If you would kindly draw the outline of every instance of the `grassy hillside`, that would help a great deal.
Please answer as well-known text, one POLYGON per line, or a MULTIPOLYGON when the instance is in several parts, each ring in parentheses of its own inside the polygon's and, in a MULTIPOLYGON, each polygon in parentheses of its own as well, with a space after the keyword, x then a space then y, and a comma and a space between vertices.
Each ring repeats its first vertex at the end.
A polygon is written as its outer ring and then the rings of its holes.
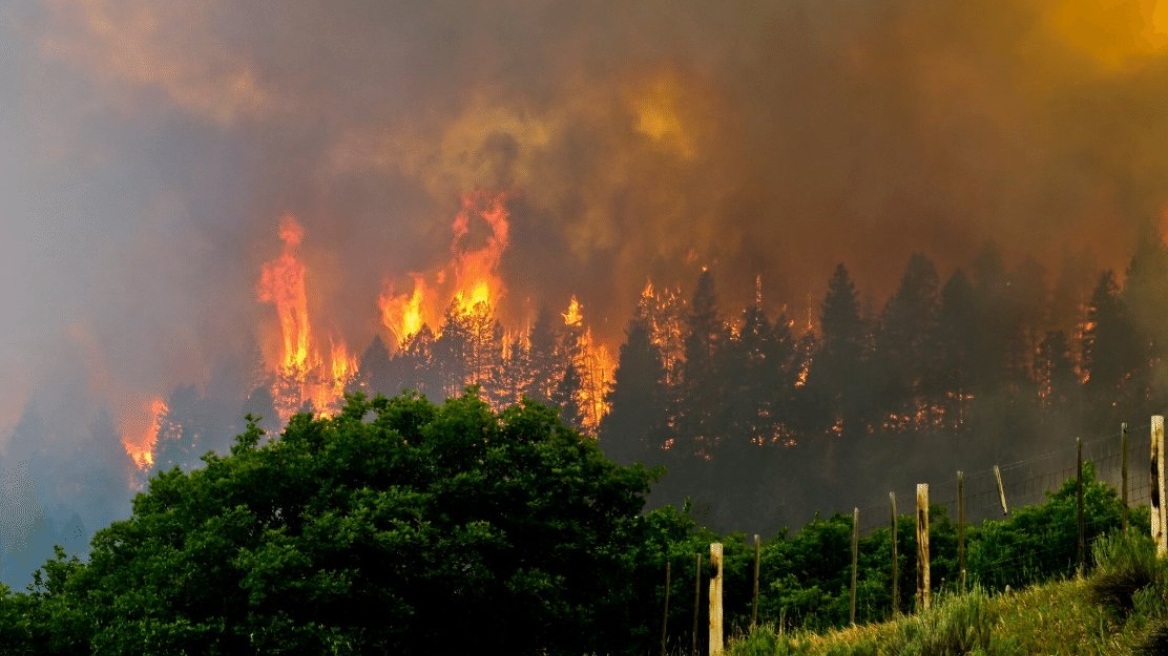
POLYGON ((1142 536, 1102 539, 1096 546, 1097 569, 1088 576, 990 595, 978 589, 965 594, 942 597, 931 611, 895 620, 817 634, 807 632, 779 635, 768 627, 729 643, 731 656, 793 655, 860 656, 883 654, 943 655, 948 654, 1168 654, 1168 567, 1154 558, 1150 541, 1142 536))

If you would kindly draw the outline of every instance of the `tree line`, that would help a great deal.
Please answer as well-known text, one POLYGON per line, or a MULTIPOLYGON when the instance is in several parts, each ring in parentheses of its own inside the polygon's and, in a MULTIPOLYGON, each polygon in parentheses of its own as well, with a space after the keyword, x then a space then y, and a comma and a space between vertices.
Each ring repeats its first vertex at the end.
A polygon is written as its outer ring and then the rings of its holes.
MULTIPOLYGON (((350 392, 394 394, 410 388, 438 402, 474 383, 492 406, 499 409, 524 398, 558 407, 566 422, 597 437, 604 451, 619 462, 668 466, 669 473, 652 495, 652 503, 677 503, 691 497, 701 517, 722 528, 768 529, 808 520, 814 510, 851 507, 861 492, 888 488, 874 473, 884 463, 927 480, 937 467, 975 469, 1028 457, 1085 430, 1110 430, 1126 417, 1147 416, 1163 407, 1168 321, 1161 321, 1163 299, 1168 299, 1168 252, 1159 233, 1144 231, 1124 272, 1094 270, 1086 255, 1067 255, 1054 279, 1032 258, 1008 267, 994 243, 985 244, 973 261, 942 279, 934 262, 923 253, 911 256, 895 290, 880 306, 866 299, 844 263, 834 269, 815 317, 797 320, 783 309, 775 313, 761 293, 742 311, 728 312, 720 305, 714 269, 701 271, 688 297, 675 288, 645 289, 626 328, 612 380, 607 380, 589 345, 591 338, 583 324, 544 308, 526 331, 508 333, 486 304, 467 311, 452 303, 439 327, 426 326, 397 345, 375 337, 363 353, 350 392)), ((178 388, 170 400, 155 456, 159 467, 190 466, 209 443, 203 436, 222 432, 193 388, 178 388)), ((265 428, 276 430, 272 380, 266 378, 253 390, 244 410, 266 418, 265 428)))
MULTIPOLYGON (((335 417, 296 415, 279 436, 265 435, 252 416, 226 455, 204 454, 202 467, 186 473, 177 467, 153 475, 128 516, 96 532, 86 562, 59 552, 36 572, 26 593, 0 588, 0 654, 304 653, 356 654, 505 653, 523 654, 657 653, 664 619, 672 648, 685 650, 693 639, 692 590, 702 595, 710 573, 693 566, 714 540, 726 544, 727 626, 745 629, 751 612, 752 551, 743 534, 719 534, 700 525, 685 507, 643 508, 655 474, 640 465, 622 466, 605 457, 596 442, 563 422, 554 409, 530 401, 496 412, 473 389, 438 406, 415 394, 369 399, 353 396, 335 417), (672 568, 671 612, 663 617, 666 564, 672 568)), ((810 628, 839 626, 847 621, 852 518, 837 515, 768 536, 761 548, 760 621, 810 628)), ((969 579, 994 589, 1066 575, 1075 565, 1077 487, 1072 480, 1042 504, 966 531, 969 579)), ((892 612, 890 526, 860 540, 860 621, 885 619, 892 612)), ((955 527, 941 506, 930 510, 935 588, 957 586, 955 527)), ((1115 491, 1094 480, 1088 467, 1084 492, 1090 539, 1119 527, 1122 507, 1115 491)), ((900 610, 911 610, 914 517, 898 517, 900 610)), ((699 595, 699 645, 706 645, 704 597, 699 595)))

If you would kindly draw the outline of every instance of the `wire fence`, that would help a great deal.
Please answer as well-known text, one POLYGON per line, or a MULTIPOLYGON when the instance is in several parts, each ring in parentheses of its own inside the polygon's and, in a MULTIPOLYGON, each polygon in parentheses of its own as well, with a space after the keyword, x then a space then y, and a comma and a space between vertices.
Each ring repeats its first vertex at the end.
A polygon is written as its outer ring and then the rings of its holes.
MULTIPOLYGON (((944 508, 950 528, 962 516, 964 529, 990 531, 1003 524, 985 521, 1011 518, 1018 510, 1047 502, 1053 494, 1078 478, 1080 456, 1085 468, 1092 467, 1095 481, 1113 487, 1131 510, 1151 504, 1154 467, 1150 466, 1152 423, 1148 420, 1084 439, 1068 438, 1064 446, 1020 461, 1002 463, 990 468, 961 473, 963 504, 959 502, 959 473, 940 481, 908 481, 895 491, 898 518, 915 514, 915 484, 928 482, 930 509, 944 508)), ((1024 532, 1025 548, 996 551, 982 544, 977 563, 981 576, 993 578, 992 588, 1019 587, 1051 577, 1051 571, 1071 575, 1084 559, 1089 560, 1093 543, 1116 525, 1114 514, 1103 516, 1085 512, 1082 516, 1083 527, 1079 531, 1077 512, 1048 516, 1044 521, 1018 528, 1024 532)), ((892 610, 892 557, 888 557, 887 572, 868 573, 879 580, 862 581, 854 602, 868 620, 888 618, 892 610)), ((859 508, 859 534, 870 540, 882 529, 887 537, 892 513, 887 492, 859 508)), ((898 581, 901 598, 911 597, 913 590, 903 590, 903 580, 912 578, 917 559, 915 542, 900 544, 898 581)), ((671 636, 672 653, 690 653, 689 640, 703 654, 708 635, 704 621, 699 634, 671 636)), ((933 547, 932 560, 945 559, 950 575, 958 575, 953 566, 958 558, 955 541, 933 547)), ((754 588, 772 593, 785 582, 774 578, 764 564, 754 576, 763 578, 754 588)), ((740 574, 728 596, 751 595, 740 574)), ((758 621, 781 625, 787 622, 781 617, 767 617, 764 610, 758 621)), ((957 587, 958 581, 933 579, 933 587, 957 587)), ((688 585, 703 587, 709 580, 708 576, 701 582, 690 576, 688 585)), ((822 553, 823 560, 841 561, 841 554, 822 553)), ((742 602, 740 598, 737 625, 742 630, 742 602)), ((966 544, 964 557, 973 560, 970 545, 966 544)), ((746 608, 746 616, 759 614, 757 608, 746 608)), ((898 602, 894 603, 903 611, 912 609, 898 602)), ((1019 539, 1019 533, 1002 539, 1019 539)))
MULTIPOLYGON (((1077 475, 1078 444, 1073 437, 1066 440, 1066 446, 1027 459, 999 464, 997 475, 993 468, 963 472, 966 522, 972 524, 1005 516, 1013 509, 1042 503, 1048 496, 1077 475), (1007 507, 1003 511, 1002 496, 1007 507), (998 486, 999 475, 1001 480, 1001 491, 998 486)), ((1150 445, 1150 421, 1139 425, 1127 425, 1128 506, 1146 505, 1150 499, 1149 459, 1150 445)), ((1123 451, 1121 430, 1118 425, 1114 432, 1082 440, 1083 460, 1093 467, 1095 480, 1104 482, 1122 492, 1123 451)), ((906 512, 914 497, 915 483, 929 483, 930 505, 946 507, 950 518, 957 518, 958 484, 957 471, 944 480, 905 482, 901 487, 888 491, 895 493, 902 513, 906 512)), ((861 533, 868 533, 877 528, 887 526, 890 512, 888 494, 882 494, 878 500, 859 505, 861 533)))

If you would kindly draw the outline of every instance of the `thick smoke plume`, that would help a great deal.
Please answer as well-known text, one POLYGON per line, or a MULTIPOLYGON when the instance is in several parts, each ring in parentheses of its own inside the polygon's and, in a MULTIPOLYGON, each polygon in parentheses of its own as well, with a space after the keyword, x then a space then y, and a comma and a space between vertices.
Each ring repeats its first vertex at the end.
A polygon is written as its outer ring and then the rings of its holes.
POLYGON ((302 225, 310 311, 358 349, 384 331, 376 302, 386 288, 410 290, 414 273, 434 271, 450 258, 451 225, 464 194, 483 188, 507 193, 511 240, 499 267, 507 289, 498 313, 521 326, 543 305, 559 309, 577 294, 599 338, 615 345, 644 283, 689 286, 702 266, 715 266, 726 307, 744 306, 761 275, 768 305, 813 314, 835 263, 845 261, 874 303, 888 295, 911 252, 926 252, 947 269, 969 261, 983 241, 995 240, 1008 259, 1034 254, 1053 272, 1066 253, 1087 249, 1102 266, 1122 266, 1142 225, 1160 222, 1168 198, 1168 2, 1153 0, 1021 0, 993 3, 938 3, 927 0, 780 0, 736 2, 510 0, 492 3, 333 1, 285 3, 17 0, 0 11, 0 209, 0 439, 8 439, 33 398, 61 444, 71 444, 70 425, 92 426, 104 410, 121 431, 143 429, 152 400, 180 384, 232 379, 244 390, 261 338, 276 319, 254 294, 261 266, 280 254, 279 217, 293 213, 302 225), (57 416, 72 410, 88 418, 65 422, 57 416))

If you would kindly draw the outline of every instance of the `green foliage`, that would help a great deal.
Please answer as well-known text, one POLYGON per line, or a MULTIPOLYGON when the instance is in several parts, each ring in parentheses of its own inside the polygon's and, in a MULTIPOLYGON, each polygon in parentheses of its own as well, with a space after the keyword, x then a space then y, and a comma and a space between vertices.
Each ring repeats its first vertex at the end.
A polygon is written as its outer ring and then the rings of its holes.
MULTIPOLYGON (((1017 587, 1075 573, 1078 565, 1077 480, 1071 477, 1042 504, 1015 509, 1009 518, 1002 520, 989 520, 967 534, 968 546, 967 568, 969 577, 991 590, 1001 590, 1008 586, 1017 587)), ((1095 479, 1093 463, 1084 463, 1084 502, 1088 543, 1121 526, 1122 503, 1113 488, 1095 479)))
POLYGON ((993 628, 998 616, 990 607, 988 596, 979 587, 968 593, 941 599, 935 608, 900 623, 900 643, 892 652, 914 656, 944 656, 968 654, 988 654, 999 653, 994 647, 993 628))
POLYGON ((47 653, 303 653, 307 654, 412 653, 566 653, 623 651, 648 634, 630 583, 655 556, 642 547, 650 536, 660 543, 688 530, 677 516, 640 514, 651 476, 641 467, 618 467, 604 458, 595 443, 562 424, 551 409, 528 403, 496 414, 472 392, 438 407, 417 396, 351 400, 336 418, 293 417, 280 439, 264 443, 254 420, 226 457, 205 455, 206 468, 188 473, 174 469, 158 474, 135 500, 133 515, 96 534, 88 565, 58 557, 38 574, 36 592, 23 602, 35 607, 27 634, 47 653))
POLYGON ((1131 613, 1135 604, 1135 594, 1141 590, 1157 584, 1163 579, 1163 566, 1156 557, 1154 545, 1150 537, 1142 533, 1137 534, 1129 531, 1102 537, 1093 544, 1093 553, 1097 567, 1089 580, 1088 589, 1092 601, 1122 614, 1131 613))
POLYGON ((805 649, 798 641, 786 635, 780 635, 773 624, 765 624, 750 632, 731 641, 727 647, 728 656, 796 656, 807 653, 805 649))

